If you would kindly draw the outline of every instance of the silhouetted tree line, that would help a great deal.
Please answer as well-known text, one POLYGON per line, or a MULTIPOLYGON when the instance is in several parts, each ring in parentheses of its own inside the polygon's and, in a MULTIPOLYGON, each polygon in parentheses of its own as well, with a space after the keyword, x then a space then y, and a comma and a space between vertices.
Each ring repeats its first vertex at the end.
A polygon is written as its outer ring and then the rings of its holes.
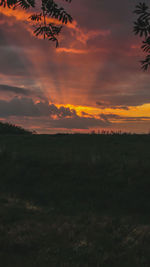
POLYGON ((142 68, 143 70, 147 70, 150 65, 150 10, 148 6, 144 3, 142 3, 140 2, 136 7, 136 8, 134 12, 138 17, 136 21, 134 23, 134 31, 135 35, 139 35, 143 40, 142 41, 142 45, 141 47, 142 51, 146 53, 146 55, 145 59, 141 61, 142 68))
MULTIPOLYGON (((34 13, 29 17, 31 21, 35 22, 36 23, 34 32, 35 36, 37 36, 41 35, 45 39, 56 42, 56 47, 58 47, 58 36, 62 29, 62 25, 67 23, 69 22, 71 23, 73 19, 71 15, 67 13, 65 9, 61 6, 60 6, 53 0, 39 0, 38 5, 40 1, 40 7, 39 12, 34 13), (49 23, 48 20, 49 17, 56 19, 56 20, 61 22, 61 24, 60 25, 56 23, 49 23)), ((36 2, 38 1, 34 0, 0 0, 0 6, 16 9, 18 7, 20 7, 24 9, 35 8, 37 9, 36 2)), ((73 0, 63 0, 70 3, 73 0)))
POLYGON ((17 134, 22 135, 32 135, 34 132, 27 130, 26 130, 23 128, 19 126, 13 125, 14 124, 0 122, 0 134, 15 134, 19 135, 17 134))

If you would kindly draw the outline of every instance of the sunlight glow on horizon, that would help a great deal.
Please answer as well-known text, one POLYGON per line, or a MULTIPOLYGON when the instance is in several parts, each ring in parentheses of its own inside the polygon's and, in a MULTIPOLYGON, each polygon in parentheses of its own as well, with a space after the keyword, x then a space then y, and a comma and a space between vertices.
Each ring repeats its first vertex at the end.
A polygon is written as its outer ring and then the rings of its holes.
POLYGON ((87 113, 86 117, 87 116, 89 115, 99 119, 99 115, 102 114, 114 114, 125 117, 146 117, 150 118, 150 103, 148 104, 144 104, 140 106, 135 107, 131 106, 127 108, 129 108, 129 110, 125 110, 117 108, 116 109, 108 108, 103 109, 95 107, 87 106, 79 106, 68 104, 65 105, 55 104, 59 109, 62 105, 63 106, 70 109, 71 110, 75 110, 78 116, 83 116, 82 112, 83 112, 87 113))

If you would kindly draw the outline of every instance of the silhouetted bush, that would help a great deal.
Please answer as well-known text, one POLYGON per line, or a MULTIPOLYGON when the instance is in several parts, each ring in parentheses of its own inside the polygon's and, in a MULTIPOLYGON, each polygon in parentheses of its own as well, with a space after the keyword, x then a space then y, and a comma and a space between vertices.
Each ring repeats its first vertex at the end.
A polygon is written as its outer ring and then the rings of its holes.
POLYGON ((19 135, 17 134, 21 135, 24 134, 22 135, 26 134, 30 135, 34 133, 33 132, 28 130, 26 130, 23 128, 19 126, 13 125, 14 124, 0 122, 0 134, 15 134, 19 135))

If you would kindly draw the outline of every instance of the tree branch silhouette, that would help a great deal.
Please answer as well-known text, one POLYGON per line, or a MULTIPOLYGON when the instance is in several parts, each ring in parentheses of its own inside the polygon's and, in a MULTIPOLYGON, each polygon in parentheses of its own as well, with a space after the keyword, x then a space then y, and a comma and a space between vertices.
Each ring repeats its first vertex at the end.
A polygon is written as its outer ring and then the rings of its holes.
POLYGON ((135 35, 139 35, 142 39, 143 37, 142 44, 141 48, 143 52, 147 54, 144 60, 141 61, 142 69, 145 71, 149 68, 150 64, 150 11, 148 6, 144 3, 141 3, 141 1, 136 7, 136 8, 134 11, 135 14, 139 16, 138 17, 136 21, 134 23, 134 27, 133 32, 134 30, 135 35))
MULTIPOLYGON (((67 13, 63 7, 59 7, 57 3, 53 0, 40 0, 41 5, 40 6, 40 12, 36 12, 32 14, 29 18, 31 21, 36 22, 36 24, 34 32, 35 36, 39 36, 41 35, 43 39, 47 39, 50 41, 54 41, 56 44, 57 48, 59 44, 58 40, 58 36, 60 33, 62 29, 63 24, 67 24, 68 22, 72 23, 73 19, 71 15, 67 13), (61 22, 62 25, 59 25, 56 23, 50 23, 48 22, 48 18, 53 18, 61 22)), ((0 0, 0 6, 11 8, 14 10, 15 9, 19 7, 24 8, 22 9, 36 8, 36 0, 0 0)), ((63 0, 69 3, 73 0, 63 0)))

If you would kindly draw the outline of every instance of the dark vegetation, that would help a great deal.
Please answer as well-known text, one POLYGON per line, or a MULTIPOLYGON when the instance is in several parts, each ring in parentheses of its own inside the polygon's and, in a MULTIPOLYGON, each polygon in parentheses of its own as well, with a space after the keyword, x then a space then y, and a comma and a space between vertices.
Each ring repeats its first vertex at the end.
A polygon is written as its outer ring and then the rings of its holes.
POLYGON ((49 266, 54 267, 85 267, 89 266, 108 267, 149 267, 150 257, 150 135, 123 135, 119 134, 105 135, 90 134, 90 135, 0 135, 0 261, 2 266, 9 267, 30 267, 36 266, 45 267, 49 266))
POLYGON ((28 130, 26 130, 23 128, 19 126, 14 125, 10 123, 6 123, 0 122, 0 134, 11 135, 15 134, 20 135, 27 135, 31 134, 29 135, 33 134, 33 132, 28 130))
POLYGON ((144 2, 142 3, 140 2, 136 7, 134 13, 138 16, 136 21, 134 23, 134 32, 135 34, 140 36, 143 40, 142 39, 142 44, 141 48, 142 50, 146 55, 145 59, 141 61, 142 69, 146 71, 149 68, 150 64, 150 11, 149 6, 145 3, 144 2))

